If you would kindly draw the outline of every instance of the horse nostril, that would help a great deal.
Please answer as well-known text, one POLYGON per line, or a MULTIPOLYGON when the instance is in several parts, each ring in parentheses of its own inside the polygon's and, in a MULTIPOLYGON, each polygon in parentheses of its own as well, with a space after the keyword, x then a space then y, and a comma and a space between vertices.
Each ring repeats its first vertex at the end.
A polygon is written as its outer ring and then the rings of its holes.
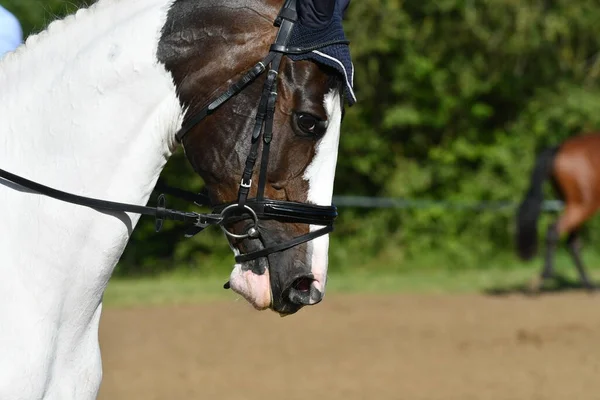
POLYGON ((303 306, 304 305, 310 305, 318 303, 323 298, 322 294, 314 285, 315 281, 312 276, 306 276, 295 279, 289 287, 287 297, 292 304, 303 306))
POLYGON ((311 292, 310 291, 313 280, 314 279, 306 277, 302 277, 297 279, 293 282, 292 287, 293 288, 300 292, 305 293, 311 292))

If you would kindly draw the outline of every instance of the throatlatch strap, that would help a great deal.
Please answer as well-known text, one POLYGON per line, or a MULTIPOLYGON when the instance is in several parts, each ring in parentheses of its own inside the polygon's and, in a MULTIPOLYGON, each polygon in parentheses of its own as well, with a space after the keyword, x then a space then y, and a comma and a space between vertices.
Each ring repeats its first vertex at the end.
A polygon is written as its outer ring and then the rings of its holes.
POLYGON ((229 89, 193 116, 176 134, 176 138, 180 143, 187 133, 207 116, 211 114, 222 105, 237 94, 243 90, 246 86, 252 82, 265 71, 267 66, 276 55, 273 53, 269 53, 264 59, 256 64, 248 71, 235 83, 229 87, 229 89))

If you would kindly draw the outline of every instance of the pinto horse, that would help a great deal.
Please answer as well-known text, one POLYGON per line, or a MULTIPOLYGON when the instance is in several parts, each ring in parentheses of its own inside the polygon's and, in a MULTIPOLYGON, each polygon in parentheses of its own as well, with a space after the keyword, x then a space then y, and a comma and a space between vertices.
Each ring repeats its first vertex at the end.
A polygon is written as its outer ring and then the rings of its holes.
POLYGON ((560 239, 566 237, 566 245, 577 269, 583 286, 591 290, 596 288, 587 275, 581 258, 580 249, 579 231, 582 225, 600 209, 600 133, 592 133, 571 138, 563 142, 560 146, 546 149, 538 155, 532 174, 529 188, 518 210, 517 219, 517 250, 520 257, 525 260, 531 259, 537 251, 537 222, 540 214, 543 197, 543 182, 549 178, 556 193, 565 202, 565 208, 556 221, 548 227, 546 235, 546 250, 544 266, 540 275, 531 282, 531 290, 538 291, 544 281, 554 277, 553 257, 560 239))
POLYGON ((352 104, 352 68, 341 24, 347 1, 337 1, 328 8, 334 12, 323 30, 312 36, 303 33, 293 0, 100 0, 92 6, 53 24, 0 61, 0 202, 5 210, 0 229, 0 399, 95 399, 102 376, 98 334, 103 292, 141 214, 156 215, 158 228, 166 217, 191 223, 190 236, 213 224, 224 229, 236 259, 229 286, 258 309, 270 309, 287 316, 304 306, 318 303, 324 295, 328 262, 328 236, 337 212, 331 203, 344 99, 352 104), (205 182, 213 212, 201 214, 145 206, 167 160, 181 143, 193 168, 205 182))

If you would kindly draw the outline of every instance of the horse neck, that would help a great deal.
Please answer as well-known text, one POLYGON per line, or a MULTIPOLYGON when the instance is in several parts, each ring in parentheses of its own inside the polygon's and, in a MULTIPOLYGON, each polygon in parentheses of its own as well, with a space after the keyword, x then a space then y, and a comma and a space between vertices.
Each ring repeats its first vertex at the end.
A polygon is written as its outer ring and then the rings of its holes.
MULTIPOLYGON (((100 0, 97 4, 64 20, 52 23, 45 32, 27 40, 26 44, 0 62, 0 141, 0 167, 22 176, 62 190, 91 197, 145 205, 159 175, 175 146, 174 134, 181 124, 182 112, 171 77, 156 59, 157 43, 171 0, 100 0)), ((11 239, 0 244, 0 252, 7 255, 8 265, 23 274, 48 286, 48 273, 57 281, 56 289, 73 284, 70 273, 84 266, 91 276, 75 275, 100 295, 138 219, 137 215, 106 214, 29 193, 13 190, 0 183, 0 202, 13 210, 0 232, 3 238, 10 231, 11 239)))

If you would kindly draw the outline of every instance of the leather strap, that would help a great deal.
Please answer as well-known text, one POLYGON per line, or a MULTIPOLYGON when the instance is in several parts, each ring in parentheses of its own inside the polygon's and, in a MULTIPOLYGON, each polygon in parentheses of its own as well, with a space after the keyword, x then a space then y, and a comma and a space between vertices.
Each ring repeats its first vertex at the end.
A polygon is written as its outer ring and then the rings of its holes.
POLYGON ((237 82, 230 86, 228 90, 222 94, 193 116, 182 127, 176 134, 176 138, 180 143, 186 134, 194 127, 206 117, 211 114, 227 101, 243 90, 246 86, 252 82, 265 71, 266 67, 276 55, 269 52, 269 55, 264 59, 256 64, 241 77, 237 82))
POLYGON ((155 208, 124 203, 102 200, 76 195, 58 190, 13 174, 0 168, 0 177, 24 187, 28 188, 46 196, 62 201, 98 210, 117 212, 128 212, 152 216, 158 219, 165 219, 186 222, 196 223, 199 219, 199 214, 191 212, 185 212, 168 209, 160 206, 155 208))
POLYGON ((279 244, 272 245, 260 250, 244 254, 239 255, 235 257, 236 262, 244 262, 269 255, 274 253, 283 251, 321 236, 333 231, 333 226, 329 225, 320 229, 279 244))

